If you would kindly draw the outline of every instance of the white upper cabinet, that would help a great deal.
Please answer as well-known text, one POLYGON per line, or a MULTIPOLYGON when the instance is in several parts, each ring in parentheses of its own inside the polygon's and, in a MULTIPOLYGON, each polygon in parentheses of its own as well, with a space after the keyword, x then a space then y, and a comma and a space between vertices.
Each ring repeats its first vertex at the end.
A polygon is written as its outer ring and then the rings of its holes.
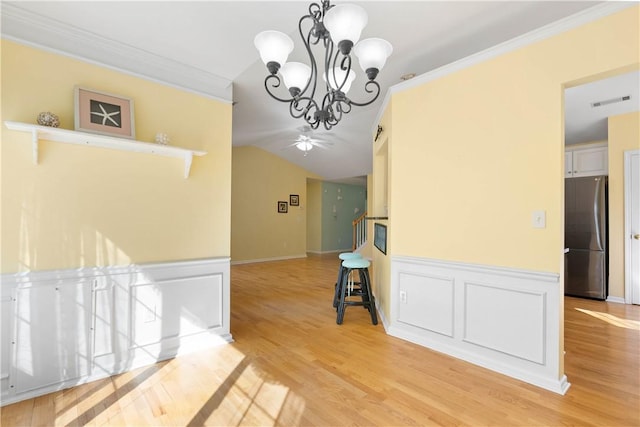
POLYGON ((591 146, 584 148, 573 148, 567 147, 565 154, 565 178, 604 175, 608 175, 608 146, 591 146))

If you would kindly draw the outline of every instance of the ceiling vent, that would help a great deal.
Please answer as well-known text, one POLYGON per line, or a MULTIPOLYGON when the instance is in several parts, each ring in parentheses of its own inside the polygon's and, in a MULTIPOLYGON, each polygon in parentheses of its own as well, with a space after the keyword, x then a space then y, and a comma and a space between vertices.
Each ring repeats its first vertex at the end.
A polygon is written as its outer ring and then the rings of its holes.
POLYGON ((591 107, 599 107, 607 105, 616 103, 630 100, 631 96, 627 95, 628 96, 624 96, 610 99, 591 103, 591 107))

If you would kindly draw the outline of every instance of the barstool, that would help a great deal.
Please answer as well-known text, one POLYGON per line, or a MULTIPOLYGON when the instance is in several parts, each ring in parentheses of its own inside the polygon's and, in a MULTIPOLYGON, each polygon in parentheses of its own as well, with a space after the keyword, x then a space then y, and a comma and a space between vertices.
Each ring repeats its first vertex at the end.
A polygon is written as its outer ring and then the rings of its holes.
POLYGON ((364 306, 370 313, 373 325, 377 325, 378 321, 375 306, 375 299, 371 291, 370 279, 368 267, 370 266, 370 262, 362 258, 345 259, 342 263, 344 271, 341 278, 341 284, 338 286, 340 294, 337 310, 337 324, 342 324, 345 310, 347 305, 355 305, 364 306), (352 290, 348 281, 348 279, 352 271, 358 271, 360 282, 360 287, 352 290), (352 300, 351 297, 361 297, 361 301, 352 300))
POLYGON ((334 292, 333 305, 334 309, 338 307, 338 303, 340 296, 340 288, 342 280, 342 276, 345 270, 342 264, 343 261, 351 259, 361 259, 362 257, 360 253, 352 252, 344 252, 339 254, 340 263, 337 280, 335 284, 334 292))

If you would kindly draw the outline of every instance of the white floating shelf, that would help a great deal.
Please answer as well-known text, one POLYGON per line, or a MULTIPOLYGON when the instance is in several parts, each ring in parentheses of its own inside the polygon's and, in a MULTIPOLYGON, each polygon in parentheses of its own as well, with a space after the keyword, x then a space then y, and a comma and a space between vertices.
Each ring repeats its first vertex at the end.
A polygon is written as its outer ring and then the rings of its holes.
POLYGON ((32 134, 33 159, 35 164, 38 164, 38 143, 40 139, 64 143, 82 145, 126 151, 147 153, 169 157, 179 158, 184 160, 184 177, 188 178, 190 171, 193 156, 202 156, 208 153, 204 151, 190 150, 176 147, 144 142, 124 138, 112 137, 44 126, 10 121, 5 121, 5 125, 8 129, 17 131, 28 132, 32 134))

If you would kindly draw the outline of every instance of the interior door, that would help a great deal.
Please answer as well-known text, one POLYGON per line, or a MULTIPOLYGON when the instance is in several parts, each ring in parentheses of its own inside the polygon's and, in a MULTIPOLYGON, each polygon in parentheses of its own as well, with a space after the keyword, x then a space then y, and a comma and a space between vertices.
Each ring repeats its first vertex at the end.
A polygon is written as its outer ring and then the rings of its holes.
POLYGON ((640 150, 625 151, 625 263, 626 267, 625 276, 625 289, 627 289, 627 302, 631 301, 632 304, 640 304, 640 150))

